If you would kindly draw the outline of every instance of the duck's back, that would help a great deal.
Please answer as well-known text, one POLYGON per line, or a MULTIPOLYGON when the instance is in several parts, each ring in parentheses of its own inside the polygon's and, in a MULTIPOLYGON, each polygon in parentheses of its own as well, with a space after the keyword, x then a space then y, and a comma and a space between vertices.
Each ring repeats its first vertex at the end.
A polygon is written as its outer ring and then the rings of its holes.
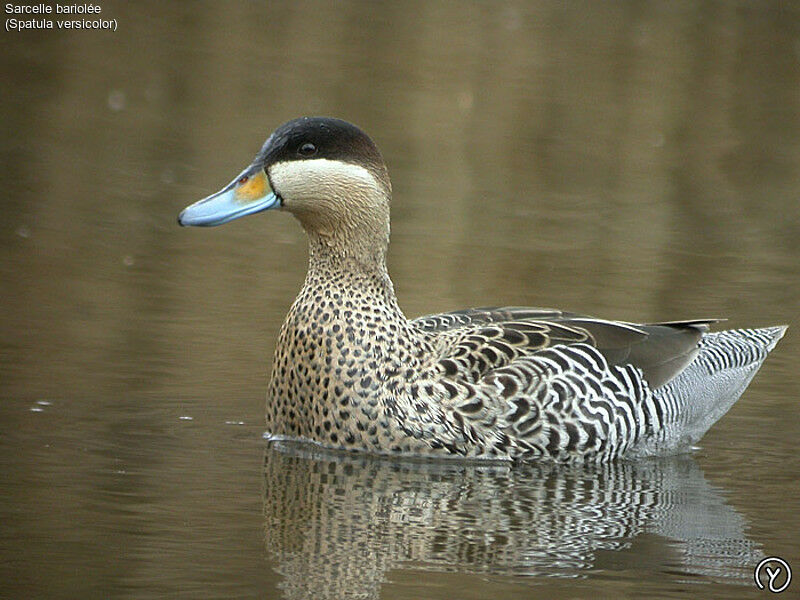
POLYGON ((477 386, 476 394, 464 403, 457 401, 458 387, 454 394, 453 408, 474 438, 483 438, 487 424, 508 436, 502 442, 515 457, 547 456, 561 460, 580 458, 600 459, 670 453, 689 448, 733 405, 784 332, 786 327, 708 332, 709 320, 641 325, 608 321, 547 309, 506 307, 474 309, 424 317, 413 322, 422 330, 441 337, 446 356, 439 360, 445 379, 477 386))

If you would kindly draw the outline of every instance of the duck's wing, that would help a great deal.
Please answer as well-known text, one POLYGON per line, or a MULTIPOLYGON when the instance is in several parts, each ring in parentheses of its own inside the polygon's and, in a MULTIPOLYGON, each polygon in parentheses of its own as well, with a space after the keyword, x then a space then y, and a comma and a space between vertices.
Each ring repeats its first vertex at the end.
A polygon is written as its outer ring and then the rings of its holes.
POLYGON ((508 307, 488 307, 472 308, 444 313, 423 316, 413 320, 414 325, 421 330, 432 332, 450 331, 461 328, 496 323, 504 323, 531 320, 552 320, 575 315, 551 308, 517 307, 506 306, 508 307))
POLYGON ((466 377, 469 381, 476 381, 493 369, 503 367, 515 359, 555 346, 588 344, 598 349, 610 365, 632 365, 640 370, 652 389, 663 385, 680 373, 698 354, 700 338, 714 320, 700 320, 639 324, 605 320, 552 309, 519 307, 488 307, 469 309, 422 317, 412 322, 418 329, 445 340, 440 363, 446 375, 466 377))

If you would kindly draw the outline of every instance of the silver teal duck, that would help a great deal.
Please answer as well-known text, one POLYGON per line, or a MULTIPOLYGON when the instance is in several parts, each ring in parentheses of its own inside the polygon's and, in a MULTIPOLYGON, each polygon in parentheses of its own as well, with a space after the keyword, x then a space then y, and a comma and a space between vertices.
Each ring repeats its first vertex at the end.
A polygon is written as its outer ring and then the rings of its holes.
POLYGON ((266 407, 267 432, 276 438, 305 440, 329 447, 373 452, 434 455, 502 460, 540 459, 605 461, 617 458, 683 452, 696 442, 737 400, 785 331, 785 326, 709 332, 710 320, 638 324, 606 320, 549 309, 517 307, 474 308, 408 320, 398 305, 385 261, 389 242, 391 184, 383 158, 373 141, 356 126, 334 118, 305 117, 283 124, 267 140, 251 164, 221 191, 189 206, 178 216, 180 225, 211 226, 270 209, 287 211, 297 218, 309 237, 309 264, 306 279, 281 328, 274 357, 266 407))

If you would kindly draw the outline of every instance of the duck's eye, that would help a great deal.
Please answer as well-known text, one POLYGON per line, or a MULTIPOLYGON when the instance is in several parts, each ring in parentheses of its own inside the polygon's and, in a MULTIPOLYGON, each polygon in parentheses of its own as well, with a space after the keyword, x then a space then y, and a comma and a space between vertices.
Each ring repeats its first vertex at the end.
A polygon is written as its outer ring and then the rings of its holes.
POLYGON ((317 151, 317 147, 313 143, 307 142, 300 146, 298 153, 304 156, 309 156, 314 155, 317 151))
POLYGON ((238 184, 241 185, 245 184, 249 179, 249 176, 247 175, 243 175, 245 176, 240 177, 238 181, 238 184))

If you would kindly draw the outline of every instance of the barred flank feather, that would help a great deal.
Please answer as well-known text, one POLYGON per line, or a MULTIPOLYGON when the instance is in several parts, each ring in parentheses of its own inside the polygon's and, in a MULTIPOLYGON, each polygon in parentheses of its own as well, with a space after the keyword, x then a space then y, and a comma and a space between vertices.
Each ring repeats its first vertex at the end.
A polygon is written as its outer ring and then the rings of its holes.
POLYGON ((730 330, 705 334, 700 343, 700 352, 693 362, 671 382, 655 392, 655 400, 664 407, 665 421, 662 431, 639 448, 640 453, 648 454, 685 448, 697 442, 717 420, 729 410, 742 394, 768 355, 785 333, 787 326, 776 326, 767 328, 730 330))

